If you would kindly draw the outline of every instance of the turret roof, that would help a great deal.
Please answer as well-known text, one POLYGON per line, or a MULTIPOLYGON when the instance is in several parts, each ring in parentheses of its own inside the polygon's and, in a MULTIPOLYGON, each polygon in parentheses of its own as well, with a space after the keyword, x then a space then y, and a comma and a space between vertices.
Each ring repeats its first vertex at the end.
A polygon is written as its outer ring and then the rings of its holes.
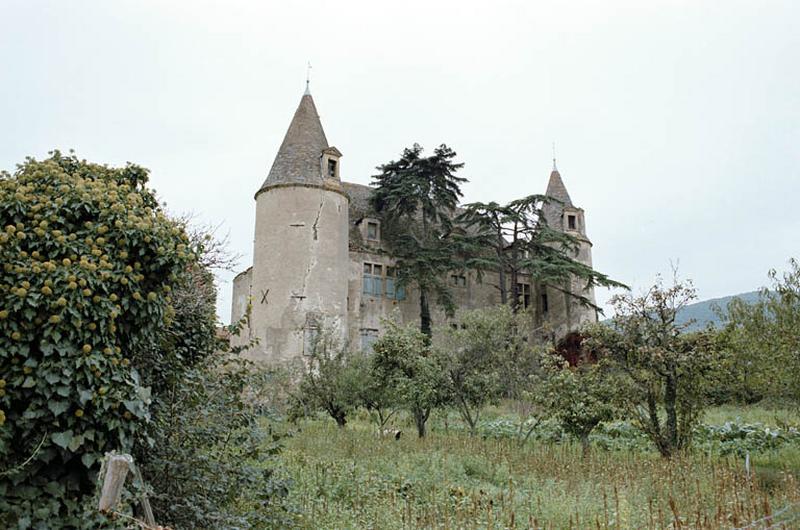
POLYGON ((312 97, 308 91, 303 95, 268 175, 259 191, 275 185, 296 184, 323 184, 323 177, 320 165, 320 157, 323 151, 329 147, 312 97))
POLYGON ((547 196, 555 198, 564 203, 564 206, 573 206, 571 199, 559 172, 555 167, 554 167, 550 175, 546 193, 547 196))

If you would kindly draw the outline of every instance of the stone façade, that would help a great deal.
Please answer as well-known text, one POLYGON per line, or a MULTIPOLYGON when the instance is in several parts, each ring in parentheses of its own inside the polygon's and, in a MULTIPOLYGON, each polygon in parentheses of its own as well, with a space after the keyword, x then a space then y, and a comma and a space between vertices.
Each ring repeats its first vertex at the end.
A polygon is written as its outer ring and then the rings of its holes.
MULTIPOLYGON (((313 100, 308 90, 303 96, 267 177, 255 195, 256 213, 253 266, 234 277, 231 319, 237 322, 251 306, 250 323, 233 343, 244 344, 257 337, 259 343, 248 351, 253 360, 270 362, 292 360, 308 352, 311 340, 321 327, 332 329, 353 347, 366 349, 379 336, 388 317, 410 323, 419 321, 419 296, 413 289, 399 290, 393 279, 392 261, 381 242, 380 221, 369 205, 370 186, 341 181, 340 152, 328 143, 313 100)), ((562 291, 578 292, 594 302, 594 290, 575 280, 557 289, 539 285, 522 278, 526 293, 523 302, 532 309, 531 332, 541 337, 556 341, 586 323, 598 321, 595 310, 581 305, 562 291)), ((575 258, 591 266, 591 243, 586 235, 584 210, 574 206, 561 177, 554 164, 545 193, 561 202, 545 208, 544 214, 549 225, 576 236, 581 244, 575 258)), ((497 274, 485 273, 480 283, 473 273, 453 274, 450 279, 458 311, 500 304, 497 274)), ((442 311, 433 308, 434 323, 443 324, 447 320, 442 311)))

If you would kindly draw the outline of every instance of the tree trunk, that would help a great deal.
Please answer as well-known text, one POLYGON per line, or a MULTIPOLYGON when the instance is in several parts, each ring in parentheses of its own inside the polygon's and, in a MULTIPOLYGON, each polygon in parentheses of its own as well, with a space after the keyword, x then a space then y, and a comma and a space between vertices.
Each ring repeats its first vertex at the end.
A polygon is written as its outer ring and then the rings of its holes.
POLYGON ((415 409, 414 414, 415 422, 418 433, 418 437, 421 438, 425 437, 426 433, 426 423, 430 413, 430 409, 415 409))
POLYGON ((430 340, 432 337, 432 326, 430 310, 426 289, 420 287, 420 331, 430 340))
MULTIPOLYGON (((518 282, 518 272, 515 265, 511 270, 510 273, 511 305, 513 313, 518 313, 520 306, 520 296, 518 282)), ((515 263, 516 261, 516 257, 514 257, 515 263)))
POLYGON ((497 234, 497 253, 499 266, 498 269, 498 279, 500 294, 500 301, 502 305, 506 305, 508 302, 508 294, 506 280, 506 272, 504 256, 506 242, 502 234, 502 229, 498 227, 497 234))
POLYGON ((582 451, 582 456, 585 461, 588 458, 590 451, 589 433, 584 433, 580 435, 580 440, 582 451))
POLYGON ((346 424, 346 414, 343 410, 339 409, 334 409, 329 411, 331 416, 334 418, 339 428, 344 428, 346 424))
POLYGON ((666 414, 666 434, 665 432, 666 441, 670 448, 670 453, 674 452, 678 447, 677 403, 677 381, 672 372, 666 377, 665 386, 664 403, 666 414))

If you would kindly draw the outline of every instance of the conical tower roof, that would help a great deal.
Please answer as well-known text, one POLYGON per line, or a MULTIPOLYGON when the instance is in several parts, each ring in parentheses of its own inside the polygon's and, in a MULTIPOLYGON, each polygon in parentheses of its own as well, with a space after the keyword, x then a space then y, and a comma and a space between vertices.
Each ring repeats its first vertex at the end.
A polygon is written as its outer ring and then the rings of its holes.
POLYGON ((565 185, 557 168, 554 159, 553 169, 550 175, 545 195, 561 202, 552 202, 543 206, 543 213, 545 220, 550 227, 559 229, 563 229, 563 213, 564 207, 574 207, 565 185))
POLYGON ((564 206, 573 206, 571 199, 559 172, 555 166, 554 167, 549 178, 547 189, 545 194, 550 197, 557 199, 562 202, 564 206))
POLYGON ((295 184, 323 184, 323 179, 320 163, 320 158, 323 150, 329 147, 319 116, 312 97, 307 90, 302 97, 268 175, 259 191, 276 185, 295 184))

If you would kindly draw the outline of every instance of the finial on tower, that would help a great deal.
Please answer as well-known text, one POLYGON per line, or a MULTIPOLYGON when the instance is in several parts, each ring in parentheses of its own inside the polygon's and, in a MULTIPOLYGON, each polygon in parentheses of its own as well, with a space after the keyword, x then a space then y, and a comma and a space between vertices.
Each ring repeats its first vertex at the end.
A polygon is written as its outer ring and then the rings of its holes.
POLYGON ((305 95, 311 95, 310 92, 310 72, 312 67, 310 61, 308 61, 307 65, 307 69, 306 88, 304 94, 305 95))
POLYGON ((552 144, 553 164, 553 171, 555 172, 559 171, 557 170, 556 161, 555 147, 555 143, 553 140, 552 144))

